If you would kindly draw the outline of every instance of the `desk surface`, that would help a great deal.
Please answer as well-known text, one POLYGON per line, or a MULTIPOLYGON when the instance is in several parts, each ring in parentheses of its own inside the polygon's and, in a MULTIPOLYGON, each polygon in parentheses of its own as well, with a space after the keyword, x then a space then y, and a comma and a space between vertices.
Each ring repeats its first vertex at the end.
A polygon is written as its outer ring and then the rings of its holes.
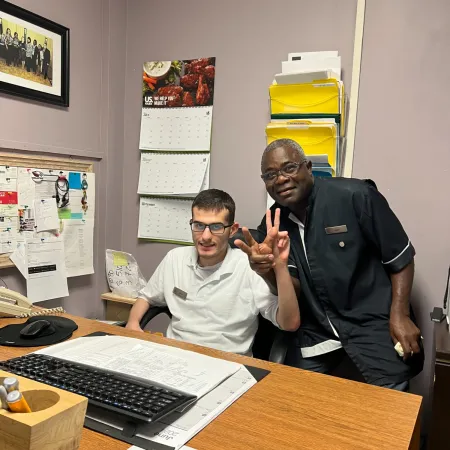
MULTIPOLYGON (((419 437, 419 413, 422 401, 421 397, 292 368, 276 364, 180 342, 149 334, 130 331, 95 321, 66 315, 78 323, 79 327, 73 337, 80 337, 96 331, 101 331, 133 337, 195 351, 208 355, 268 369, 272 372, 250 390, 189 442, 188 445, 198 450, 221 449, 233 450, 242 449, 254 450, 323 449, 343 450, 358 449, 378 450, 383 449, 418 449, 419 437)), ((84 428, 80 450, 126 450, 131 446, 84 428)), ((37 348, 0 347, 0 359, 7 359, 25 354, 37 348)), ((1 319, 0 326, 23 321, 19 319, 1 319)))

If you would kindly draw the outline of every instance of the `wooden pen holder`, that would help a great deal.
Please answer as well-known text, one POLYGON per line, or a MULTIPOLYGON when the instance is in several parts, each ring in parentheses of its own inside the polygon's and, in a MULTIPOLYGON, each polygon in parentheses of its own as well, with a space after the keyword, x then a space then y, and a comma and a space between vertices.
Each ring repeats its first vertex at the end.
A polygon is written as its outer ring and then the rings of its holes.
POLYGON ((0 450, 71 450, 79 448, 82 431, 88 402, 86 398, 60 389, 9 373, 0 370, 0 383, 3 384, 4 377, 13 376, 19 380, 19 389, 27 401, 32 411, 31 413, 15 413, 0 408, 0 450))

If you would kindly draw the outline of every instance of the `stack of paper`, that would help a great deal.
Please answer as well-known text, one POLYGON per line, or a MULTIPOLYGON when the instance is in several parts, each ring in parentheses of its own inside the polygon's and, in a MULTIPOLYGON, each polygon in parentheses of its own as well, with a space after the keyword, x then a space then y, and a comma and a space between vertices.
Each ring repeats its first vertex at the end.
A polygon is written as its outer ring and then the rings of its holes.
POLYGON ((289 54, 289 60, 282 62, 282 72, 275 75, 274 83, 270 87, 271 121, 266 128, 267 144, 282 138, 288 138, 297 142, 304 150, 306 154, 313 164, 313 175, 318 176, 340 176, 342 154, 341 149, 341 142, 344 132, 344 114, 345 110, 344 97, 344 85, 341 79, 341 59, 337 51, 320 52, 294 53, 289 54))

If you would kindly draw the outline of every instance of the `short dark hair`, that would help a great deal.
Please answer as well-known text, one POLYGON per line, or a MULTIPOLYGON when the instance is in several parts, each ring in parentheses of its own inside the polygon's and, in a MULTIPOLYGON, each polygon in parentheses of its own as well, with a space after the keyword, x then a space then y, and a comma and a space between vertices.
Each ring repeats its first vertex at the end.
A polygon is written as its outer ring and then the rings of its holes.
POLYGON ((228 211, 228 219, 230 224, 234 223, 235 215, 235 203, 231 196, 227 193, 221 190, 217 189, 209 189, 201 192, 196 196, 194 200, 192 206, 192 211, 195 206, 199 209, 208 210, 212 210, 216 212, 219 212, 225 209, 228 211))

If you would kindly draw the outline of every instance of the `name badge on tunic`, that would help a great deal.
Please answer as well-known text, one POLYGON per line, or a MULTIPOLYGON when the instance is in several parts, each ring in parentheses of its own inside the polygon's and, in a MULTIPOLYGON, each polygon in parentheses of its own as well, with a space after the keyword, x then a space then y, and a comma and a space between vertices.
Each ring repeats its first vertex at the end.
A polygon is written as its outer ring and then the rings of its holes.
POLYGON ((339 225, 341 226, 326 227, 325 230, 326 234, 332 234, 347 233, 348 231, 347 226, 345 225, 339 225))
POLYGON ((174 294, 184 300, 186 300, 187 296, 187 293, 184 291, 176 287, 174 287, 173 291, 173 295, 174 294))

